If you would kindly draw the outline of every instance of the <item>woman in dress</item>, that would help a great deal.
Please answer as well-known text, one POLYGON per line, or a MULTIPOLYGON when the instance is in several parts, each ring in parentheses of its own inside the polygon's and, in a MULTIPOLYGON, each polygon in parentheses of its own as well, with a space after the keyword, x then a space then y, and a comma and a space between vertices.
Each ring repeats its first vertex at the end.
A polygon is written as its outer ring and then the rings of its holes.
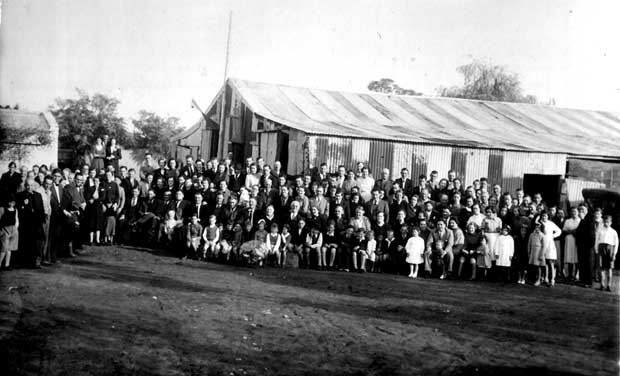
POLYGON ((543 251, 546 264, 546 268, 544 280, 550 286, 554 286, 556 273, 555 269, 555 265, 557 258, 557 249, 555 243, 555 239, 559 237, 562 233, 559 227, 554 222, 549 219, 549 215, 546 211, 542 211, 540 215, 540 222, 543 227, 544 241, 544 247, 543 251))
POLYGON ((18 231, 19 225, 19 220, 18 211, 16 207, 16 198, 11 194, 8 198, 5 206, 0 207, 0 267, 2 266, 3 260, 5 268, 10 268, 11 253, 18 250, 19 235, 18 231))
POLYGON ((482 230, 486 239, 492 265, 495 261, 495 247, 496 241, 499 235, 502 228, 502 221, 496 216, 496 212, 495 208, 491 207, 487 207, 485 211, 486 213, 486 218, 482 222, 482 230))
POLYGON ((100 177, 91 175, 86 183, 90 184, 84 186, 84 195, 86 202, 85 216, 89 233, 89 238, 90 244, 99 244, 100 242, 101 231, 104 227, 105 220, 104 211, 104 207, 101 200, 102 199, 103 187, 101 186, 100 177))
POLYGON ((581 221, 576 207, 572 207, 570 210, 570 217, 564 222, 563 231, 565 236, 564 243, 564 264, 567 265, 568 271, 567 278, 570 280, 575 281, 578 261, 577 254, 577 248, 575 234, 578 227, 581 221))
POLYGON ((529 264, 535 272, 534 282, 534 286, 540 286, 541 282, 542 271, 545 267, 544 249, 545 237, 543 232, 544 228, 540 223, 534 223, 534 231, 530 235, 528 241, 528 250, 529 264))
POLYGON ((459 259, 459 263, 457 275, 460 279, 463 267, 466 262, 471 266, 471 275, 470 280, 474 280, 476 276, 477 251, 481 241, 481 235, 475 223, 472 222, 467 224, 466 231, 464 234, 464 244, 459 259))
POLYGON ((95 144, 92 149, 93 158, 91 168, 97 171, 97 173, 104 169, 104 160, 106 156, 106 148, 101 138, 97 138, 95 144))

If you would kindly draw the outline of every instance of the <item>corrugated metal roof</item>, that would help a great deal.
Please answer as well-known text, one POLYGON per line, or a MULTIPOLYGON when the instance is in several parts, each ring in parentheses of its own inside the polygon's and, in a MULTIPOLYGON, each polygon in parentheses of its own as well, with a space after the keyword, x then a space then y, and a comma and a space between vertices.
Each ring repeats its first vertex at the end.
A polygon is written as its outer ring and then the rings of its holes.
POLYGON ((27 129, 31 129, 33 128, 43 130, 50 130, 54 124, 50 124, 50 122, 56 123, 52 116, 49 118, 45 116, 45 113, 41 113, 9 109, 0 109, 0 121, 5 125, 12 128, 27 129))
POLYGON ((551 106, 445 98, 389 95, 377 93, 354 93, 312 89, 234 79, 229 79, 229 84, 240 94, 244 101, 256 114, 276 122, 310 134, 360 138, 367 138, 406 142, 437 144, 466 147, 477 147, 507 150, 564 153, 571 155, 613 158, 620 158, 620 113, 559 108, 551 106))

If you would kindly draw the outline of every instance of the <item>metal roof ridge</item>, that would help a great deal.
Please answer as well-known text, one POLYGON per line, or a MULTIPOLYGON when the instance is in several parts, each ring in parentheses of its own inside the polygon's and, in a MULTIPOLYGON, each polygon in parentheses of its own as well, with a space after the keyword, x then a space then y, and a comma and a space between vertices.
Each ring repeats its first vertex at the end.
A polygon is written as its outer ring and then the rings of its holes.
POLYGON ((476 102, 485 104, 490 103, 498 103, 512 105, 522 105, 540 107, 555 110, 562 110, 591 111, 616 114, 620 115, 620 111, 615 111, 595 109, 585 109, 581 108, 567 107, 537 103, 498 101, 493 101, 477 99, 451 97, 424 95, 409 95, 377 92, 368 90, 366 91, 339 90, 315 87, 311 87, 278 83, 273 83, 261 81, 257 81, 239 78, 232 78, 232 77, 227 79, 230 80, 274 86, 281 86, 300 89, 320 90, 328 92, 335 92, 355 94, 365 94, 390 97, 394 96, 399 97, 403 97, 438 100, 448 100, 468 102, 476 102))

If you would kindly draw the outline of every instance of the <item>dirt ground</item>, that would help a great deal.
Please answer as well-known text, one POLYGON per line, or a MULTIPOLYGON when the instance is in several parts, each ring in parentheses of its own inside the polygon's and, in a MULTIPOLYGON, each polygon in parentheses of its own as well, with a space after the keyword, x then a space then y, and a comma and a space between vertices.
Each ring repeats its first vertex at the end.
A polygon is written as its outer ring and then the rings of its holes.
POLYGON ((290 269, 256 269, 180 260, 167 255, 135 249, 102 247, 90 248, 88 254, 42 270, 17 270, 0 272, 0 365, 4 375, 411 375, 415 374, 434 375, 618 375, 618 291, 606 293, 561 284, 553 288, 478 282, 415 280, 391 275, 324 272, 290 269))

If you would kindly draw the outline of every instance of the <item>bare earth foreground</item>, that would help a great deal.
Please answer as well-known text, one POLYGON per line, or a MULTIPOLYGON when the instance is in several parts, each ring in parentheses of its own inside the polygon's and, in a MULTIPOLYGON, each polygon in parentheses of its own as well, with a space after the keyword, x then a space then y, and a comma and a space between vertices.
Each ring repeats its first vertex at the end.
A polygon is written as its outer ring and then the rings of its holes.
POLYGON ((88 254, 44 270, 19 270, 0 273, 0 364, 3 375, 265 375, 270 374, 293 375, 412 375, 518 375, 522 374, 573 375, 618 374, 618 295, 564 285, 553 288, 454 281, 415 280, 389 275, 244 268, 176 259, 165 254, 125 248, 90 248, 88 254))

